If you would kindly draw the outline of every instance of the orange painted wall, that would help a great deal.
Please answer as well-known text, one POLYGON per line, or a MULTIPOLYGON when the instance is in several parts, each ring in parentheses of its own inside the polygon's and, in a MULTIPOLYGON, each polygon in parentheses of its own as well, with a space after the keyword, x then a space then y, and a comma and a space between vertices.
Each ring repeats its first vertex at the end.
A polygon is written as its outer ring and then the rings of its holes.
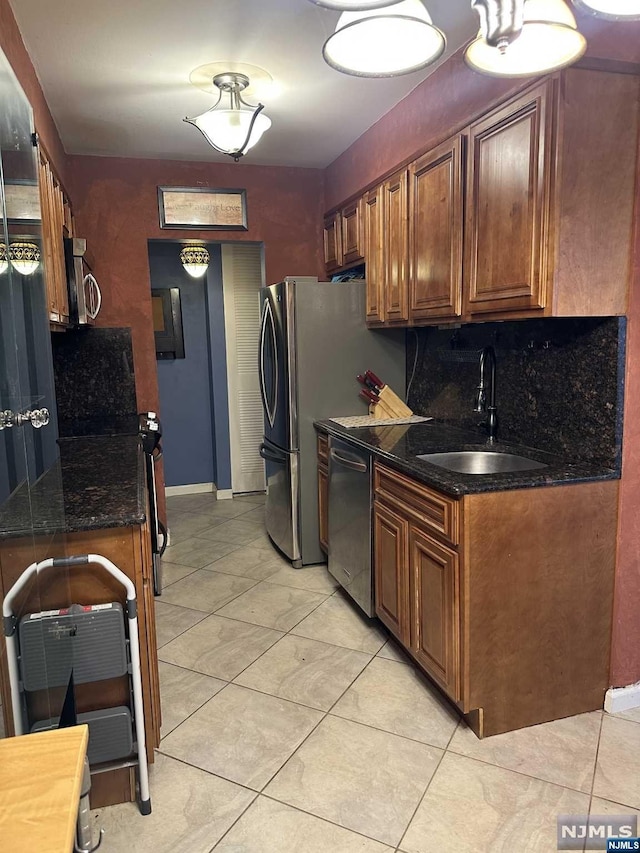
POLYGON ((323 175, 321 170, 254 166, 247 164, 221 164, 80 156, 69 156, 76 232, 87 239, 95 274, 104 291, 103 307, 99 316, 99 325, 132 327, 138 410, 159 410, 155 350, 152 326, 149 270, 147 244, 148 239, 185 240, 197 238, 264 242, 265 248, 266 281, 271 284, 286 275, 322 275, 321 244, 321 222, 323 207, 323 175), (195 187, 241 187, 247 190, 248 231, 221 232, 160 229, 156 188, 161 185, 195 187))

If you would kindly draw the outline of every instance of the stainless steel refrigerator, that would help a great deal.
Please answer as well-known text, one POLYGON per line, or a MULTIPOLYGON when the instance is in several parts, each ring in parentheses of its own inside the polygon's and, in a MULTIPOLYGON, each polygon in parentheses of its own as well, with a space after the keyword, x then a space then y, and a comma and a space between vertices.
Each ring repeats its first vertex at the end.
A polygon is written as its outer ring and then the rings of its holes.
POLYGON ((314 421, 335 416, 367 414, 365 403, 358 397, 360 388, 355 376, 370 368, 402 396, 405 390, 405 330, 368 330, 365 324, 365 283, 361 281, 334 283, 291 277, 260 292, 262 304, 259 363, 265 430, 260 452, 266 463, 267 490, 266 509, 267 532, 274 543, 296 566, 325 562, 318 536, 317 454, 314 421))

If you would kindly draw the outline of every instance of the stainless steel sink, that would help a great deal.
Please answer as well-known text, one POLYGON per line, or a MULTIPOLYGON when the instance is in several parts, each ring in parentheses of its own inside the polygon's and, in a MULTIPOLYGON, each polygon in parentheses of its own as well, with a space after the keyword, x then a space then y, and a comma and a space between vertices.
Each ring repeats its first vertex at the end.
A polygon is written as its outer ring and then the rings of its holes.
POLYGON ((461 473, 483 475, 531 470, 545 468, 545 464, 525 457, 508 453, 501 453, 493 451, 475 450, 473 451, 464 451, 424 454, 416 457, 419 459, 448 470, 461 473))

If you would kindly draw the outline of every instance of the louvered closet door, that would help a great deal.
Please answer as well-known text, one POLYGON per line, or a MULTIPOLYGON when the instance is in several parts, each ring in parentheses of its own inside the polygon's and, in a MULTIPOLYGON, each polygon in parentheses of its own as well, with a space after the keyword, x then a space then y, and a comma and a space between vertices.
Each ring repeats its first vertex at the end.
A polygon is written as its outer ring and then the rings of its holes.
POLYGON ((258 360, 260 321, 259 291, 262 285, 262 251, 260 246, 224 245, 222 249, 223 282, 229 401, 232 487, 234 493, 265 490, 264 462, 258 453, 264 432, 263 410, 259 385, 258 360))

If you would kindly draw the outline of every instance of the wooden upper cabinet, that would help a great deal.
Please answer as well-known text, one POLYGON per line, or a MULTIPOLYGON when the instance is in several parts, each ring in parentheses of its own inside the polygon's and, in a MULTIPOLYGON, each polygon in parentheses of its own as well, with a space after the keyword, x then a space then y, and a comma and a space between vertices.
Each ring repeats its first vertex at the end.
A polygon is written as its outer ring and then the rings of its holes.
POLYGON ((409 320, 407 279, 408 267, 408 233, 407 170, 401 170, 383 184, 383 242, 384 279, 383 290, 385 323, 405 323, 409 320))
POLYGON ((391 632, 405 645, 409 646, 410 636, 409 569, 409 523, 405 518, 388 507, 376 502, 374 506, 374 554, 375 576, 375 600, 376 614, 391 632))
POLYGON ((324 221, 324 258, 327 273, 330 273, 342 267, 342 237, 340 221, 340 213, 337 212, 326 217, 324 221))
POLYGON ((465 274, 465 309, 470 314, 543 309, 547 302, 548 278, 548 253, 552 175, 554 160, 552 148, 554 119, 553 98, 554 80, 549 80, 471 126, 469 133, 465 274))
POLYGON ((363 207, 363 198, 358 200, 343 208, 341 212, 342 252, 342 266, 349 266, 360 263, 364 260, 363 207))
POLYGON ((464 137, 457 135, 411 164, 409 168, 409 254, 410 264, 409 287, 409 317, 413 322, 431 318, 454 319, 461 314, 462 272, 463 249, 464 137))
POLYGON ((65 326, 69 321, 69 308, 64 248, 64 235, 68 235, 72 220, 70 205, 57 178, 54 173, 44 152, 39 149, 39 185, 41 208, 44 269, 50 322, 65 326))
POLYGON ((364 250, 366 265, 366 320, 369 325, 376 325, 384 322, 384 298, 383 294, 384 272, 382 261, 382 186, 370 191, 364 198, 362 208, 363 214, 364 250))
MULTIPOLYGON (((636 74, 572 67, 531 85, 509 101, 490 110, 456 136, 428 152, 366 195, 363 210, 368 287, 367 318, 369 325, 406 325, 510 318, 606 316, 626 314, 632 269, 637 158, 640 117, 640 78, 636 74)), ((330 218, 325 229, 325 247, 335 267, 344 228, 336 237, 334 219, 330 218)))
POLYGON ((460 634, 461 636, 459 558, 455 552, 426 535, 412 524, 410 535, 411 595, 413 610, 411 617, 411 650, 418 662, 456 702, 461 698, 460 634))

